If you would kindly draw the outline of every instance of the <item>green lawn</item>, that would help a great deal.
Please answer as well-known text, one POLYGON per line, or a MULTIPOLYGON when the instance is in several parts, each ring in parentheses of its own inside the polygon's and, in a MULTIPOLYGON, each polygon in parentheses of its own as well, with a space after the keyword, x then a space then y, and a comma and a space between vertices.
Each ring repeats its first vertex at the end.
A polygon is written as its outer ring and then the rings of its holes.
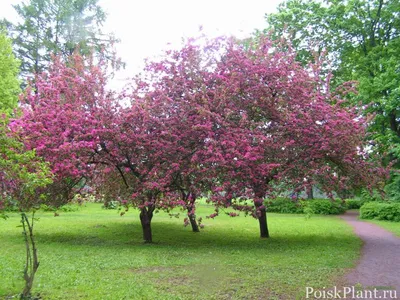
MULTIPOLYGON (((291 299, 304 297, 306 285, 316 288, 332 286, 347 268, 352 267, 359 256, 361 243, 354 235, 350 227, 336 217, 314 217, 307 219, 302 215, 269 214, 271 239, 258 238, 258 222, 250 217, 231 218, 224 215, 213 220, 204 219, 205 229, 200 233, 192 233, 189 227, 183 227, 183 219, 170 218, 166 213, 156 214, 153 221, 154 244, 142 244, 141 228, 136 211, 131 211, 121 218, 116 210, 102 210, 100 204, 89 204, 76 212, 63 213, 57 218, 51 213, 38 213, 40 220, 36 225, 40 264, 35 283, 34 294, 39 293, 45 299, 291 299)), ((24 247, 18 215, 11 215, 7 221, 0 220, 0 298, 20 292, 22 287, 22 271, 24 259, 24 247)), ((212 208, 202 204, 198 210, 199 215, 211 214, 212 208)))
POLYGON ((395 222, 376 220, 365 220, 363 221, 368 221, 376 224, 384 228, 389 231, 393 232, 395 235, 400 236, 400 222, 395 222))

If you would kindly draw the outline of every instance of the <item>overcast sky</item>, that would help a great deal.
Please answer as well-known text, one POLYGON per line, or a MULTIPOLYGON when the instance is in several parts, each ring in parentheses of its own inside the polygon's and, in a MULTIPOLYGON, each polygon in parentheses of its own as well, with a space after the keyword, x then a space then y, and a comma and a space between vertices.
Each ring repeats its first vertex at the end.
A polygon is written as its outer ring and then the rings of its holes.
MULTIPOLYGON (((198 35, 200 26, 203 28, 203 32, 209 36, 232 35, 239 37, 246 37, 257 28, 265 28, 264 13, 273 12, 282 0, 254 0, 240 1, 218 0, 168 0, 146 0, 142 1, 122 0, 99 0, 100 4, 108 14, 107 22, 104 29, 105 32, 112 32, 122 41, 117 47, 118 55, 128 64, 125 70, 116 75, 116 79, 119 83, 115 82, 118 86, 122 86, 122 80, 127 77, 132 77, 141 67, 144 58, 156 55, 169 43, 173 45, 179 45, 183 37, 192 37, 198 35)), ((16 14, 11 4, 16 4, 22 2, 18 0, 0 0, 0 18, 4 17, 10 20, 15 20, 16 14)))

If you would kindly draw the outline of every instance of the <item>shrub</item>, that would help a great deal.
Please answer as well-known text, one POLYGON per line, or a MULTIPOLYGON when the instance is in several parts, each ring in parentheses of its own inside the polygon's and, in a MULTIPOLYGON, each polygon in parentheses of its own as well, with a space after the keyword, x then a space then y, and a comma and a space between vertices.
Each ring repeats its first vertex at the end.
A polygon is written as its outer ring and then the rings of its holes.
POLYGON ((19 211, 18 202, 10 197, 8 197, 5 199, 5 203, 3 203, 4 207, 4 211, 7 212, 17 212, 19 211))
POLYGON ((390 203, 374 202, 370 202, 364 204, 360 209, 360 219, 372 219, 392 221, 396 222, 400 222, 400 203, 390 203))
POLYGON ((329 215, 332 214, 340 214, 345 212, 346 210, 346 205, 343 201, 339 200, 319 199, 314 199, 316 200, 312 200, 304 201, 304 211, 306 207, 309 214, 311 212, 315 214, 329 215))
POLYGON ((58 207, 58 211, 65 212, 75 212, 79 210, 81 208, 77 205, 70 205, 66 204, 68 205, 64 205, 59 208, 58 207))
POLYGON ((321 214, 325 215, 332 214, 340 214, 345 212, 347 207, 346 204, 339 200, 322 199, 304 200, 297 201, 297 202, 287 198, 277 198, 273 200, 266 201, 266 205, 269 212, 282 213, 304 213, 309 215, 314 214, 321 214))
POLYGON ((68 204, 58 207, 51 206, 44 204, 43 203, 40 207, 41 210, 47 212, 74 212, 79 210, 79 206, 78 205, 68 204))
POLYGON ((83 193, 85 194, 76 194, 73 198, 71 202, 71 203, 75 203, 79 205, 81 205, 86 202, 93 202, 93 203, 97 202, 101 202, 104 200, 100 199, 97 199, 94 195, 86 193, 87 194, 83 193))
POLYGON ((364 203, 365 202, 361 200, 351 199, 346 199, 345 202, 348 210, 349 209, 360 209, 360 208, 364 203))
POLYGON ((120 206, 120 202, 115 200, 111 200, 113 201, 108 201, 104 202, 104 203, 102 207, 102 208, 107 209, 118 209, 120 206))
POLYGON ((387 196, 391 202, 400 202, 400 175, 398 174, 396 174, 392 176, 392 178, 391 182, 387 185, 386 184, 385 191, 387 196))
POLYGON ((277 198, 275 199, 266 201, 266 205, 268 212, 281 213, 299 213, 299 214, 303 213, 303 208, 301 202, 290 200, 292 199, 284 198, 277 198))
POLYGON ((363 203, 370 202, 379 202, 384 201, 384 197, 383 199, 381 192, 380 194, 377 190, 373 190, 372 193, 364 189, 364 190, 361 191, 361 200, 363 203))

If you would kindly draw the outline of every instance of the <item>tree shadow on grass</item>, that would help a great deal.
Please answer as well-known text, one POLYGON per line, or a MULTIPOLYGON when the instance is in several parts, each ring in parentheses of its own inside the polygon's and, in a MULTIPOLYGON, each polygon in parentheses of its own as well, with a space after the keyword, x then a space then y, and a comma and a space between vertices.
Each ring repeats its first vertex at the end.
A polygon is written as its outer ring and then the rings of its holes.
POLYGON ((199 233, 194 233, 188 228, 184 228, 181 224, 155 223, 152 226, 154 244, 144 244, 142 238, 142 231, 139 223, 127 224, 129 223, 108 223, 105 225, 95 225, 83 227, 79 230, 70 230, 67 226, 61 231, 42 231, 38 229, 36 233, 38 243, 42 244, 55 243, 69 245, 113 247, 119 249, 137 247, 160 248, 168 248, 172 247, 177 250, 181 248, 189 249, 194 248, 198 249, 201 248, 207 249, 214 248, 227 249, 231 250, 262 249, 270 251, 281 251, 286 248, 301 249, 309 247, 315 248, 317 246, 322 248, 338 245, 344 246, 354 241, 355 237, 349 234, 341 235, 321 235, 312 232, 299 234, 294 232, 272 232, 272 237, 268 239, 259 239, 257 230, 247 231, 218 228, 211 230, 206 229, 199 233))

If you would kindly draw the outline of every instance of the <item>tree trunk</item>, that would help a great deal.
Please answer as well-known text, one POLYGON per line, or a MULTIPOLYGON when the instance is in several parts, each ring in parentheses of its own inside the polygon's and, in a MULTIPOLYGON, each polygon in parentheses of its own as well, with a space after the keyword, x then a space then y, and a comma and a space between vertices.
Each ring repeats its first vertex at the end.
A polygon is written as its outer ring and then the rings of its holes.
POLYGON ((145 207, 141 208, 140 217, 143 233, 143 238, 145 243, 152 243, 152 239, 151 222, 153 216, 154 206, 150 206, 152 207, 145 207))
POLYGON ((260 210, 259 208, 259 216, 258 221, 259 219, 260 233, 260 237, 263 238, 270 238, 269 233, 267 221, 266 209, 265 208, 261 208, 260 210))
POLYGON ((193 232, 200 232, 199 227, 197 223, 195 214, 191 213, 191 211, 193 210, 188 208, 188 216, 192 229, 193 232))
POLYGON ((22 293, 19 299, 31 299, 31 291, 33 284, 35 275, 39 266, 39 264, 36 245, 33 232, 34 220, 34 213, 32 213, 32 218, 31 223, 25 213, 21 213, 21 220, 23 228, 23 232, 25 240, 26 252, 26 259, 25 266, 23 274, 24 275, 25 285, 22 293))
POLYGON ((254 204, 256 208, 256 211, 259 222, 260 232, 260 237, 263 238, 269 238, 269 233, 267 221, 266 209, 263 198, 264 198, 264 194, 260 193, 256 193, 256 199, 254 200, 254 204))
POLYGON ((191 193, 185 194, 183 191, 182 193, 185 202, 188 203, 186 207, 187 207, 188 215, 187 213, 192 229, 193 232, 200 232, 199 227, 197 223, 195 212, 195 204, 196 198, 195 194, 190 192, 191 193))
POLYGON ((398 119, 396 115, 396 111, 391 111, 389 114, 390 127, 393 132, 394 132, 399 138, 400 136, 399 124, 398 119))
POLYGON ((307 198, 308 199, 310 199, 308 200, 314 199, 313 190, 313 186, 309 186, 306 188, 307 198))

